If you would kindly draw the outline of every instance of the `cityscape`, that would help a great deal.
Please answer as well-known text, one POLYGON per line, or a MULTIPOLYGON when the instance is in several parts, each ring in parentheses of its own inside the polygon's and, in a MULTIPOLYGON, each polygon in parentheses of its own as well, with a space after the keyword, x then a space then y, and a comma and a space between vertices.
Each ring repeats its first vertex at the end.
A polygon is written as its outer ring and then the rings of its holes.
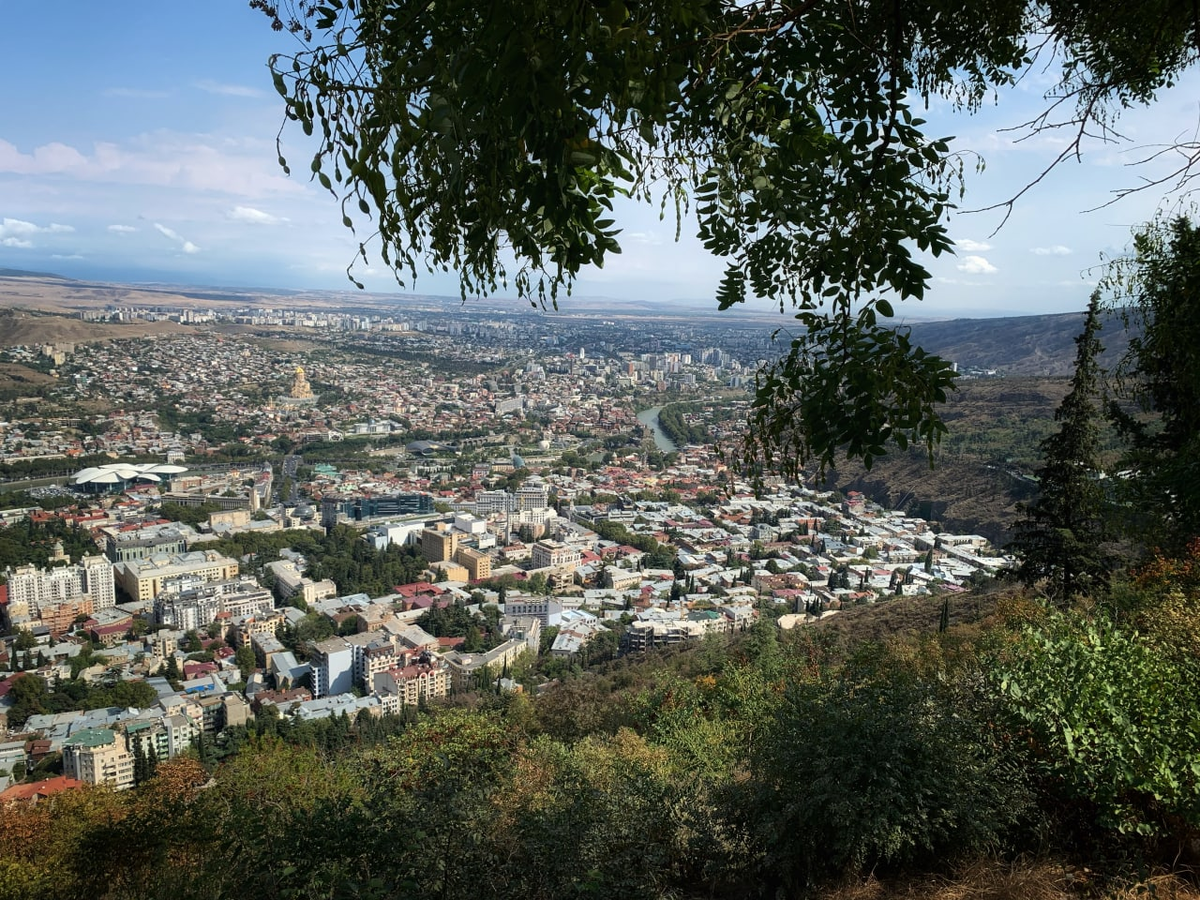
POLYGON ((752 321, 731 325, 659 318, 635 331, 612 313, 562 316, 415 303, 397 312, 115 307, 79 313, 88 322, 171 321, 181 330, 153 337, 5 348, 0 361, 42 370, 53 382, 38 398, 10 397, 0 427, 2 462, 27 505, 0 512, 9 527, 30 529, 36 561, 12 562, 4 571, 0 707, 8 737, 0 746, 0 788, 29 793, 24 773, 38 773, 46 792, 77 782, 131 789, 157 764, 186 753, 225 752, 258 716, 291 721, 390 719, 485 692, 540 692, 608 660, 660 649, 729 640, 764 619, 779 629, 804 629, 854 607, 968 591, 1012 564, 978 535, 950 533, 904 511, 883 509, 856 492, 842 494, 776 479, 754 486, 729 465, 728 454, 742 430, 757 361, 771 348, 770 335, 752 321), (334 541, 355 565, 337 565, 329 549, 334 541), (31 674, 45 686, 39 696, 22 688, 31 674), (78 702, 52 685, 77 685, 78 702))

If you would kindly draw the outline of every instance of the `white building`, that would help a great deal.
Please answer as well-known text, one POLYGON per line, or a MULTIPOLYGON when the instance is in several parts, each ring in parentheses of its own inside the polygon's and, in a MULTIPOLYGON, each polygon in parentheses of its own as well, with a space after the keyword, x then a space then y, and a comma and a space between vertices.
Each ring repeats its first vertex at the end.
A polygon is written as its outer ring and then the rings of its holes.
POLYGON ((13 604, 24 604, 30 617, 37 617, 43 609, 47 609, 80 599, 85 595, 91 598, 94 611, 115 606, 115 584, 112 564, 105 556, 84 556, 78 565, 42 570, 32 565, 21 566, 8 573, 9 601, 13 604))
POLYGON ((351 692, 353 686, 355 673, 355 648, 343 638, 330 638, 314 645, 310 656, 312 691, 314 698, 351 692))

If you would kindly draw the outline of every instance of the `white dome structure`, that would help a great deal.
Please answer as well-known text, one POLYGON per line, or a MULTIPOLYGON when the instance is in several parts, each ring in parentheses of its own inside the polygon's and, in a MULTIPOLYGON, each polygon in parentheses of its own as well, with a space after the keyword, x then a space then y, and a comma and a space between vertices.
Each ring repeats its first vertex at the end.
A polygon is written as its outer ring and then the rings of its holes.
POLYGON ((172 464, 146 463, 113 463, 99 466, 88 467, 75 473, 70 479, 70 485, 86 490, 100 492, 122 490, 132 484, 139 482, 161 483, 163 476, 177 475, 188 471, 186 467, 172 464))

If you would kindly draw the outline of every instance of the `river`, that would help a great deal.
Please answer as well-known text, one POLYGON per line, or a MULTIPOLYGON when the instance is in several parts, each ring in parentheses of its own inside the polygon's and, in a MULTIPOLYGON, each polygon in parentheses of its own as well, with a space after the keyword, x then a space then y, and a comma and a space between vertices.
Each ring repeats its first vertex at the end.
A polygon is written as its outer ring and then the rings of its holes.
POLYGON ((637 413, 637 418, 639 422, 651 430, 657 448, 664 452, 673 452, 677 449, 675 445, 665 434, 661 429, 658 422, 658 415, 663 407, 659 406, 642 410, 637 413))

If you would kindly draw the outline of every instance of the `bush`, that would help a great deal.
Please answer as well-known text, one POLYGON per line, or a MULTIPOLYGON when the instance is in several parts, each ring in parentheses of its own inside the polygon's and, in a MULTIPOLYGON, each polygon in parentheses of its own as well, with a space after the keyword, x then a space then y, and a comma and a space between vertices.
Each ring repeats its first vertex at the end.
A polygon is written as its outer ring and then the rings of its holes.
POLYGON ((1098 824, 1121 834, 1164 835, 1200 826, 1200 681, 1195 660, 1184 661, 1133 632, 1122 630, 1103 620, 1089 621, 1056 614, 1039 625, 1028 626, 991 673, 1015 730, 1032 744, 1036 770, 1059 800, 1091 804, 1098 824))
MULTIPOLYGON (((849 670, 842 676, 827 676, 791 687, 759 757, 753 761, 755 783, 747 812, 765 850, 766 876, 793 894, 825 876, 925 857, 976 853, 999 846, 1029 808, 1031 797, 1019 761, 992 740, 985 695, 960 681, 916 677, 911 671, 867 672, 849 670)), ((981 687, 981 678, 968 679, 981 687)))

